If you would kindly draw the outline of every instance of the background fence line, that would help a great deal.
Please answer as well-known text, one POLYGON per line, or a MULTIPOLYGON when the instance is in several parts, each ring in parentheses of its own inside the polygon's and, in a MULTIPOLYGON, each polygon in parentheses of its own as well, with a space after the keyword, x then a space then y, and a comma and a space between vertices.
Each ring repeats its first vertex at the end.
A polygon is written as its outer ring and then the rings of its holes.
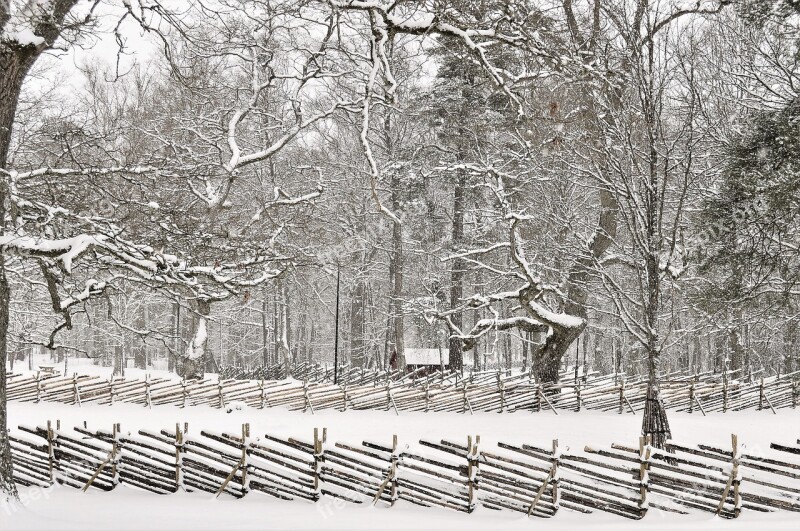
MULTIPOLYGON (((86 403, 112 404, 118 402, 139 404, 149 407, 156 405, 190 406, 201 405, 223 408, 244 404, 251 407, 285 407, 291 410, 313 411, 330 408, 391 410, 398 414, 402 411, 497 412, 526 411, 592 410, 637 413, 643 409, 647 390, 647 380, 620 375, 588 375, 578 378, 569 378, 570 371, 563 376, 561 383, 545 385, 537 384, 529 373, 511 375, 501 372, 473 373, 464 378, 456 373, 411 374, 400 377, 392 373, 373 373, 371 377, 335 385, 323 377, 317 380, 248 380, 217 378, 177 381, 164 378, 107 378, 85 375, 62 376, 41 371, 31 374, 12 374, 7 377, 7 400, 27 402, 56 402, 79 405, 86 403)), ((672 373, 661 378, 661 392, 667 409, 692 413, 722 412, 754 409, 775 412, 780 408, 796 408, 800 399, 800 372, 757 379, 751 382, 730 379, 728 375, 672 373)))

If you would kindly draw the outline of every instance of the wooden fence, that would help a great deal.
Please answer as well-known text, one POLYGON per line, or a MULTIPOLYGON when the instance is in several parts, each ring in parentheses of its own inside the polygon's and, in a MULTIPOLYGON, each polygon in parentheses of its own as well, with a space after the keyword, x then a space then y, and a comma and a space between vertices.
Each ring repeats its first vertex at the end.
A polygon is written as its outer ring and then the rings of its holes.
POLYGON ((169 429, 126 432, 118 423, 105 430, 83 426, 63 430, 59 422, 38 426, 20 426, 10 434, 15 481, 24 486, 48 487, 55 483, 81 489, 112 490, 121 484, 162 495, 184 490, 242 497, 254 491, 285 500, 305 500, 310 503, 331 497, 355 504, 394 504, 399 499, 428 508, 434 506, 470 513, 479 505, 489 509, 517 511, 535 517, 549 517, 562 509, 588 513, 600 511, 638 520, 651 509, 682 514, 695 509, 734 519, 743 511, 800 511, 800 442, 774 444, 762 452, 750 451, 733 436, 729 449, 703 444, 694 446, 670 442, 667 451, 654 450, 643 437, 634 445, 615 444, 608 447, 586 446, 581 452, 560 447, 557 439, 547 446, 501 442, 491 448, 484 446, 479 435, 461 440, 425 439, 409 446, 395 436, 355 444, 330 440, 327 429, 316 429, 308 439, 252 434, 248 423, 235 433, 190 430, 186 423, 169 429))
MULTIPOLYGON (((405 376, 394 380, 389 373, 383 381, 374 378, 368 383, 335 385, 323 378, 319 381, 277 380, 245 380, 212 378, 179 381, 162 378, 105 378, 83 375, 63 376, 39 372, 32 374, 10 374, 7 379, 7 400, 30 402, 57 402, 70 404, 127 402, 150 407, 157 405, 189 406, 206 405, 223 408, 238 404, 261 408, 277 407, 314 412, 321 409, 379 409, 399 411, 498 412, 521 411, 595 410, 634 414, 643 410, 648 382, 619 375, 588 375, 584 378, 571 379, 565 376, 560 384, 544 385, 536 383, 530 374, 472 373, 465 379, 456 373, 405 376)), ((780 408, 796 408, 800 399, 800 372, 778 376, 772 376, 748 382, 724 378, 717 374, 666 374, 661 380, 661 391, 667 409, 692 413, 722 412, 754 409, 775 412, 780 408)))

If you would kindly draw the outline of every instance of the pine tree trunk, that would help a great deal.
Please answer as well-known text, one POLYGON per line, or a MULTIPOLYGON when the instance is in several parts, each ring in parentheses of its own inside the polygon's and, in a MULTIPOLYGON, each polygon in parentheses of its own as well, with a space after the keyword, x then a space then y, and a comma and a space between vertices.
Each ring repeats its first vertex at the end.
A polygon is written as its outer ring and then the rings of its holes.
MULTIPOLYGON (((404 310, 403 305, 404 265, 403 230, 401 223, 393 223, 392 241, 393 247, 391 263, 392 284, 392 296, 391 301, 392 309, 391 313, 393 324, 392 329, 395 349, 398 360, 404 360, 404 310)), ((401 182, 397 172, 393 172, 392 185, 392 210, 398 214, 400 210, 400 198, 401 182)))
POLYGON ((266 368, 269 364, 269 350, 268 346, 269 344, 267 318, 267 309, 268 311, 266 290, 263 290, 263 295, 261 311, 262 318, 261 322, 262 332, 262 366, 266 368))
MULTIPOLYGON (((463 171, 458 173, 454 189, 453 202, 452 243, 452 252, 458 252, 463 244, 464 234, 464 214, 466 199, 466 175, 463 171)), ((465 262, 459 259, 454 259, 451 264, 450 306, 452 310, 460 304, 463 297, 463 282, 465 262)), ((463 341, 459 338, 451 337, 449 345, 449 368, 454 371, 463 372, 463 341)), ((461 312, 456 312, 451 317, 453 325, 459 329, 463 328, 463 317, 461 312)))

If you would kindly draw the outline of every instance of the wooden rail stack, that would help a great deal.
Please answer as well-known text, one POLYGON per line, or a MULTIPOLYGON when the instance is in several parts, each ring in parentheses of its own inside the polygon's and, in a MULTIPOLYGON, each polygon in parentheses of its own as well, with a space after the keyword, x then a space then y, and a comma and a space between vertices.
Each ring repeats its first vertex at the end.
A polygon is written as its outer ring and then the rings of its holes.
POLYGON ((178 423, 173 429, 126 431, 117 423, 106 429, 89 429, 85 425, 66 430, 57 422, 39 426, 21 426, 10 434, 15 480, 22 486, 48 487, 56 483, 80 489, 112 490, 122 485, 162 495, 184 490, 241 498, 255 492, 286 500, 303 500, 309 504, 330 497, 356 504, 395 504, 399 499, 425 507, 439 507, 469 513, 479 506, 495 510, 510 510, 537 517, 550 517, 562 509, 586 513, 600 511, 635 520, 653 510, 680 513, 703 511, 734 519, 744 511, 800 511, 800 443, 774 443, 765 452, 750 452, 734 435, 729 449, 706 444, 686 445, 671 440, 666 451, 655 450, 642 438, 638 444, 614 444, 609 447, 586 446, 581 452, 561 447, 556 439, 549 445, 501 442, 488 448, 477 435, 458 440, 424 438, 417 445, 400 444, 396 436, 356 444, 330 441, 327 429, 315 429, 311 438, 256 435, 246 423, 235 434, 191 429, 178 423))

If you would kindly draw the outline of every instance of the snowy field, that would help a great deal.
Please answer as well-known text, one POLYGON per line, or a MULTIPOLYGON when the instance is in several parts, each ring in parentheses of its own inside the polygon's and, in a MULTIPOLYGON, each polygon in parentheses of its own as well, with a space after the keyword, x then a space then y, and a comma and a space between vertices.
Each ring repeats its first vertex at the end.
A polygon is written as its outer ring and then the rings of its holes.
MULTIPOLYGON (((401 501, 394 507, 364 507, 323 498, 317 505, 302 501, 282 501, 254 493, 241 500, 198 493, 163 496, 141 492, 123 485, 110 493, 91 491, 84 493, 67 487, 23 490, 20 506, 0 508, 0 529, 255 529, 291 528, 306 529, 484 529, 492 527, 527 529, 533 527, 611 529, 670 528, 693 529, 800 529, 800 516, 794 513, 755 514, 745 511, 738 520, 722 520, 703 512, 683 516, 651 510, 644 521, 632 521, 599 512, 587 516, 562 510, 553 519, 525 518, 508 510, 499 512, 481 508, 471 515, 443 509, 417 507, 401 501)), ((330 439, 355 443, 365 439, 389 441, 395 432, 401 445, 415 445, 421 437, 465 439, 468 434, 481 434, 484 447, 499 442, 545 444, 558 437, 561 445, 580 449, 586 444, 607 445, 613 442, 636 444, 641 416, 585 412, 489 414, 402 413, 399 417, 390 412, 325 410, 314 415, 287 411, 280 408, 243 410, 230 413, 208 407, 173 408, 168 406, 149 409, 129 404, 75 406, 10 402, 9 425, 44 423, 59 418, 65 427, 87 423, 90 428, 110 428, 112 423, 121 422, 123 431, 145 428, 157 429, 174 426, 175 422, 189 422, 190 432, 204 428, 236 432, 243 422, 251 422, 252 433, 310 437, 314 427, 327 427, 330 439)), ((780 410, 777 416, 765 411, 708 415, 670 414, 675 440, 686 443, 702 442, 728 447, 732 432, 753 452, 774 442, 792 442, 800 437, 800 411, 780 410)))
POLYGON ((697 513, 685 516, 668 515, 652 509, 643 520, 635 521, 600 513, 586 515, 562 510, 552 519, 528 518, 511 511, 498 512, 479 508, 472 514, 433 508, 423 509, 400 500, 393 508, 356 506, 351 504, 322 501, 318 504, 284 502, 263 496, 249 496, 241 500, 225 499, 214 500, 209 494, 195 493, 158 496, 121 487, 110 493, 90 491, 86 493, 63 487, 46 494, 10 515, 6 510, 0 511, 0 522, 3 530, 66 530, 85 531, 94 529, 135 530, 252 530, 275 529, 377 530, 432 529, 482 530, 493 529, 587 529, 610 530, 663 529, 711 529, 744 531, 793 530, 800 528, 800 519, 795 513, 743 514, 736 520, 725 520, 706 513, 697 513))

